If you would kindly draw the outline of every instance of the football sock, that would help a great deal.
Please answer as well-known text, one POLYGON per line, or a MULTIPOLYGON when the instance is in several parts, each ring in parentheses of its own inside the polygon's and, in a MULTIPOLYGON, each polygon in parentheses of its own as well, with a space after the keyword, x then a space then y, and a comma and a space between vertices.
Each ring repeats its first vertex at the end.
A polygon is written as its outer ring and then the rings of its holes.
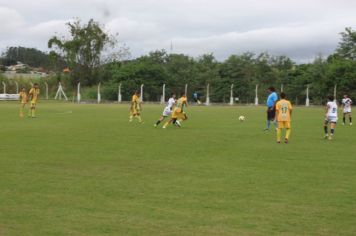
POLYGON ((163 126, 164 128, 168 126, 169 125, 169 121, 167 121, 163 126))
POLYGON ((290 134, 291 133, 291 129, 289 128, 287 128, 286 131, 286 137, 285 138, 289 140, 290 134))
POLYGON ((275 128, 278 128, 277 123, 274 119, 273 123, 275 128))
POLYGON ((130 115, 129 120, 132 121, 133 117, 134 116, 130 115))
POLYGON ((173 119, 173 124, 176 124, 177 119, 173 119))
POLYGON ((161 122, 159 119, 156 123, 157 127, 161 122))
POLYGON ((345 123, 346 119, 347 118, 343 117, 343 123, 345 123))
POLYGON ((352 122, 352 117, 349 117, 349 120, 351 124, 352 122))
POLYGON ((328 133, 328 127, 326 126, 324 126, 324 131, 326 136, 328 133))
POLYGON ((280 142, 281 138, 282 129, 278 128, 277 133, 277 142, 280 142))
POLYGON ((267 120, 267 124, 266 128, 269 129, 270 127, 270 120, 267 120))
POLYGON ((141 123, 142 121, 141 116, 137 116, 138 121, 141 123))
POLYGON ((334 129, 331 129, 331 133, 333 136, 334 132, 334 129))

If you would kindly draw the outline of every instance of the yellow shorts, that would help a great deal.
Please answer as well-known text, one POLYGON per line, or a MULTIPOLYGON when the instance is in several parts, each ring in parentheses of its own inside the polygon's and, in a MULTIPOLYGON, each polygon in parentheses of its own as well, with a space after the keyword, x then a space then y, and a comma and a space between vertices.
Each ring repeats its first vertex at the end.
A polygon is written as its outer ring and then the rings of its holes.
POLYGON ((172 118, 175 119, 180 119, 185 120, 186 118, 186 113, 181 110, 183 109, 179 108, 177 108, 173 111, 172 116, 172 118))
POLYGON ((287 129, 291 128, 291 126, 290 121, 279 121, 278 124, 278 128, 287 128, 287 129))
POLYGON ((140 110, 138 109, 133 108, 130 110, 130 114, 134 116, 136 115, 140 115, 140 110))

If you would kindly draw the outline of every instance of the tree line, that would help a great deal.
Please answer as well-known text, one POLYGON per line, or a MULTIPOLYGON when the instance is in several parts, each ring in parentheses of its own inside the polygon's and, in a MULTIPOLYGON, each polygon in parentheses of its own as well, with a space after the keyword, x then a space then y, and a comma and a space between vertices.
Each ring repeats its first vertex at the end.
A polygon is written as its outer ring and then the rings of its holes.
MULTIPOLYGON (((215 102, 228 102, 230 98, 230 86, 234 83, 234 97, 238 97, 241 103, 253 103, 255 95, 255 85, 259 85, 260 94, 265 97, 265 89, 270 86, 274 86, 278 89, 282 85, 289 98, 296 104, 304 103, 306 95, 306 87, 309 86, 311 103, 321 104, 327 95, 333 92, 334 86, 337 85, 339 97, 346 92, 356 100, 356 32, 349 28, 342 32, 340 42, 334 53, 326 58, 319 56, 312 63, 298 64, 286 56, 276 56, 265 53, 256 54, 251 52, 229 56, 225 61, 218 61, 213 54, 205 54, 195 58, 182 54, 169 53, 164 50, 158 50, 134 59, 129 59, 130 55, 127 47, 117 47, 117 35, 112 35, 104 30, 104 26, 93 20, 83 24, 79 21, 66 23, 71 37, 67 38, 56 36, 49 39, 48 45, 50 52, 46 53, 30 50, 19 50, 30 53, 37 52, 40 56, 32 61, 32 57, 22 57, 23 62, 49 68, 57 73, 53 80, 60 81, 70 90, 75 91, 76 84, 80 82, 84 87, 95 87, 100 81, 103 90, 102 95, 105 100, 117 100, 118 85, 122 84, 123 99, 128 100, 132 92, 138 89, 142 83, 145 89, 144 100, 159 101, 162 93, 162 85, 166 83, 167 95, 173 91, 178 93, 184 89, 185 84, 188 84, 188 97, 197 91, 203 101, 206 93, 206 85, 210 83, 210 101, 215 102), (69 67, 69 74, 63 75, 62 71, 64 66, 69 67)), ((0 62, 5 59, 20 60, 12 48, 2 55, 0 62)), ((91 96, 95 96, 94 91, 91 96)))

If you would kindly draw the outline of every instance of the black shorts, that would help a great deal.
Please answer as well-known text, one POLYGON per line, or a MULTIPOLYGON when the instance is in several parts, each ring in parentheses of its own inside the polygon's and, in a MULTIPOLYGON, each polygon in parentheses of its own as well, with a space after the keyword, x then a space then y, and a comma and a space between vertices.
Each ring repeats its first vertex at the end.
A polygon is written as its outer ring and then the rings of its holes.
POLYGON ((275 118, 276 111, 275 107, 272 109, 268 108, 267 111, 267 120, 274 120, 275 118))

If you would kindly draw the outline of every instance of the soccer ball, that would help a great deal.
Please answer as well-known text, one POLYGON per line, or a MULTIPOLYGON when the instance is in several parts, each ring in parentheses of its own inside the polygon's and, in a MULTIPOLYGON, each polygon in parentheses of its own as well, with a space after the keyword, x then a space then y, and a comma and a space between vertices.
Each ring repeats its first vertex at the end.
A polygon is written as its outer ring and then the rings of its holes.
POLYGON ((239 116, 238 120, 239 118, 239 122, 240 120, 241 122, 245 121, 245 117, 243 116, 239 116))

